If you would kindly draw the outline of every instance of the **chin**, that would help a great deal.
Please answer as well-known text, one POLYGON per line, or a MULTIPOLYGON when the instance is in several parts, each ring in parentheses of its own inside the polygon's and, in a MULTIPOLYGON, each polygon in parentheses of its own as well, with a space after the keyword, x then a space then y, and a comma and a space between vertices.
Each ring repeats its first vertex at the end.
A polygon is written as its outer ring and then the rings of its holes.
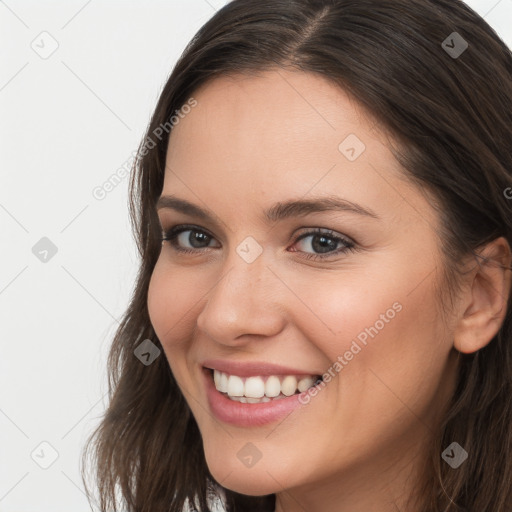
MULTIPOLYGON (((266 467, 262 465, 258 468, 258 464, 251 468, 244 467, 242 463, 226 465, 226 457, 216 457, 211 460, 206 456, 206 461, 210 472, 217 482, 225 488, 238 493, 250 496, 262 496, 276 493, 282 491, 283 487, 278 484, 283 480, 276 470, 275 474, 276 478, 272 478, 273 472, 267 472, 266 467)), ((239 462, 237 458, 235 462, 239 462)))

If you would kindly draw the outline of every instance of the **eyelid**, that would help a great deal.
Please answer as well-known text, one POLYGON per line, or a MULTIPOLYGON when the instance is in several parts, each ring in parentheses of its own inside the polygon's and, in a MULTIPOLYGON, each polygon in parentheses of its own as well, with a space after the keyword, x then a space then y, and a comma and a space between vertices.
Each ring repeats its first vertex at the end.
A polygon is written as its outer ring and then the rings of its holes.
POLYGON ((314 234, 324 234, 333 238, 338 238, 342 240, 348 244, 357 244, 354 240, 346 235, 343 234, 329 228, 320 228, 314 227, 316 228, 303 228, 307 230, 304 233, 300 234, 295 238, 294 243, 304 238, 305 237, 310 236, 314 234))
POLYGON ((213 234, 211 230, 200 225, 184 221, 185 222, 178 222, 172 217, 167 218, 163 215, 161 219, 159 216, 159 227, 162 234, 168 233, 173 230, 183 229, 191 229, 203 232, 209 236, 219 241, 222 239, 213 234))

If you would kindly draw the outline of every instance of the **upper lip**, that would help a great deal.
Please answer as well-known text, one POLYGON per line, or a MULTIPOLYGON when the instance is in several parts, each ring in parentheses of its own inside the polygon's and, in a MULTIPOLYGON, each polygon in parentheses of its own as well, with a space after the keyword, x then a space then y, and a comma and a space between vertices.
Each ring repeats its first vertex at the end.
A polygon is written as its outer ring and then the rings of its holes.
POLYGON ((321 372, 312 372, 270 363, 255 361, 246 362, 215 359, 206 360, 201 363, 203 367, 229 374, 242 377, 280 375, 321 375, 321 372))

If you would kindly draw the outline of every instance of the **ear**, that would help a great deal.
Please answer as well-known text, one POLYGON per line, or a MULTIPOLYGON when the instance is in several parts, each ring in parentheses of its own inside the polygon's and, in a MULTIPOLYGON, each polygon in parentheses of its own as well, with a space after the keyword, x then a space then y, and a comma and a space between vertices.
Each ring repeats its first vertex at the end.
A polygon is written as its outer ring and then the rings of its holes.
POLYGON ((456 326, 454 334, 454 348, 463 353, 473 353, 487 345, 499 331, 506 316, 509 297, 511 292, 512 272, 512 252, 510 246, 504 237, 500 237, 487 244, 482 250, 478 252, 483 259, 470 274, 470 285, 463 300, 462 314, 456 326))

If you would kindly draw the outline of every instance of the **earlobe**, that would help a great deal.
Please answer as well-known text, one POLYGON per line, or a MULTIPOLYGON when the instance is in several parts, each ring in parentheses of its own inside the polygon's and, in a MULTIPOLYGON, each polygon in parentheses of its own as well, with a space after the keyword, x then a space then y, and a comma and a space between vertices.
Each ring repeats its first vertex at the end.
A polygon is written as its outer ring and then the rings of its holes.
POLYGON ((471 275, 472 282, 467 291, 468 296, 454 332, 454 347, 460 352, 469 354, 477 351, 486 346, 499 331, 505 318, 512 285, 512 252, 510 246, 504 237, 500 237, 487 244, 482 251, 478 251, 480 261, 471 275))

